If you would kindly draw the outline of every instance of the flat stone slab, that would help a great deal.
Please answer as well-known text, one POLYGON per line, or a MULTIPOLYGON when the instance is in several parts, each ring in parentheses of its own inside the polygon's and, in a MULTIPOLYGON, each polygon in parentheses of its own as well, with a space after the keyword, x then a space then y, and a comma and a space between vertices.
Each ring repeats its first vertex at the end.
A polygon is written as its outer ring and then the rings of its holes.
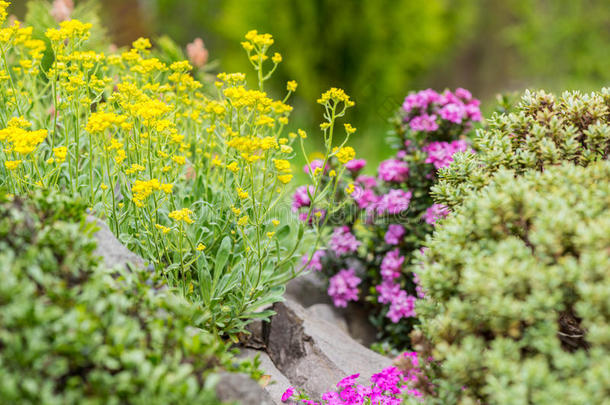
POLYGON ((96 255, 102 257, 104 265, 109 269, 113 269, 119 267, 128 268, 128 264, 138 268, 144 268, 146 264, 143 258, 127 249, 114 235, 103 221, 93 216, 87 215, 87 222, 95 222, 99 229, 94 235, 97 242, 97 247, 94 253, 96 255))

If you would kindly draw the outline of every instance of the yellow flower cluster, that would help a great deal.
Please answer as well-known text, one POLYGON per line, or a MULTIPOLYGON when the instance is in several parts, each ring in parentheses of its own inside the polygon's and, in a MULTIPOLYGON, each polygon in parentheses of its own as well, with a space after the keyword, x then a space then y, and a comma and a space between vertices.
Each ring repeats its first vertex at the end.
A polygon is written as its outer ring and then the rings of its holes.
POLYGON ((355 158, 355 151, 352 147, 346 146, 348 147, 337 148, 333 148, 333 152, 339 161, 339 162, 343 164, 347 163, 355 158))
POLYGON ((92 24, 88 23, 83 23, 75 19, 60 22, 60 28, 58 29, 51 28, 46 31, 46 36, 52 41, 61 43, 66 40, 73 39, 78 39, 85 40, 89 38, 90 34, 90 29, 92 28, 92 24))
POLYGON ((92 134, 101 134, 105 132, 108 128, 115 126, 119 126, 125 122, 127 117, 111 112, 96 112, 91 114, 87 123, 86 128, 87 131, 92 134))
POLYGON ((183 208, 183 209, 173 211, 168 214, 169 218, 170 218, 177 222, 181 222, 182 221, 191 224, 195 221, 189 216, 193 214, 191 210, 187 208, 183 208))
POLYGON ((332 101, 336 104, 342 102, 344 103, 346 107, 351 107, 355 105, 355 104, 345 92, 344 90, 333 87, 321 95, 321 97, 316 101, 320 104, 325 104, 332 101))
POLYGON ((31 124, 22 118, 13 118, 8 122, 8 126, 0 131, 0 141, 4 141, 8 142, 7 151, 11 151, 18 154, 26 155, 34 151, 39 144, 43 142, 47 135, 47 131, 43 129, 32 131, 25 129, 31 126, 31 124))
POLYGON ((162 183, 157 179, 152 179, 147 181, 137 180, 133 183, 132 188, 132 199, 135 205, 139 207, 144 207, 144 201, 155 191, 162 191, 166 194, 172 193, 173 184, 169 183, 162 183))

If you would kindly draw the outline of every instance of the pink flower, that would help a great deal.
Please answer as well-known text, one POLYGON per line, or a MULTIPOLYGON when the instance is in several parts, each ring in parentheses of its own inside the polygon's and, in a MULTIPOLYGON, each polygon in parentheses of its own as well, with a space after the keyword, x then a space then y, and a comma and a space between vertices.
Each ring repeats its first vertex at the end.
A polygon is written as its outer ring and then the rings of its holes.
POLYGON ((326 252, 320 249, 314 252, 310 259, 308 254, 304 254, 302 257, 302 263, 307 269, 315 271, 322 271, 322 265, 321 260, 324 256, 326 252))
POLYGON ((399 293, 400 289, 400 285, 391 280, 385 280, 376 286, 376 290, 379 294, 377 298, 378 302, 382 304, 386 304, 391 302, 393 298, 399 293))
POLYGON ((311 185, 307 186, 303 185, 298 187, 293 195, 292 210, 293 212, 297 212, 299 208, 304 207, 308 207, 311 203, 310 196, 308 195, 313 195, 314 191, 314 186, 311 185))
POLYGON ((187 54, 189 60, 194 66, 198 68, 202 68, 206 64, 208 60, 208 51, 205 47, 203 40, 200 38, 195 38, 192 43, 187 44, 186 48, 187 54))
POLYGON ((365 209, 377 201, 377 197, 372 189, 364 189, 359 186, 355 186, 354 191, 350 196, 355 200, 358 205, 360 209, 365 209))
POLYGON ((350 231, 349 227, 345 226, 334 228, 333 234, 329 243, 329 247, 336 255, 340 255, 348 253, 355 252, 361 244, 356 238, 350 231))
POLYGON ((360 175, 356 178, 356 182, 361 184, 365 187, 368 188, 372 188, 377 186, 377 181, 375 177, 366 175, 360 175))
POLYGON ((54 0, 52 6, 50 13, 53 18, 58 22, 65 21, 69 19, 74 9, 74 5, 73 0, 54 0))
POLYGON ((388 252, 387 252, 383 259, 380 267, 382 278, 385 280, 392 280, 399 277, 400 275, 403 263, 404 263, 405 257, 400 255, 400 250, 397 248, 393 250, 388 252))
POLYGON ((411 191, 406 191, 399 189, 391 189, 388 193, 384 195, 374 204, 377 214, 381 215, 385 213, 392 215, 398 214, 408 209, 412 195, 411 191))
POLYGON ((422 217, 426 223, 434 225, 438 219, 445 218, 449 213, 449 208, 442 204, 434 204, 428 208, 422 217))
POLYGON ((350 172, 355 173, 359 172, 366 164, 366 160, 364 159, 353 159, 345 164, 345 168, 350 171, 350 172))
POLYGON ((337 307, 346 307, 348 301, 356 301, 358 298, 358 290, 357 286, 361 283, 361 279, 355 275, 355 269, 343 269, 330 279, 328 290, 328 294, 333 300, 334 305, 337 307))
POLYGON ((466 114, 465 106, 461 103, 456 103, 448 104, 439 110, 439 114, 441 117, 443 119, 456 124, 460 124, 463 118, 465 118, 466 114))
MULTIPOLYGON (((320 159, 315 159, 311 161, 309 165, 304 165, 303 170, 304 172, 308 174, 313 175, 316 169, 318 168, 322 168, 324 162, 320 159)), ((327 172, 327 168, 323 171, 327 172)))
POLYGON ((402 182, 406 180, 409 173, 409 169, 406 162, 396 159, 389 159, 381 162, 378 168, 379 177, 383 180, 387 182, 402 182))
POLYGON ((293 395, 294 393, 294 388, 292 387, 290 387, 286 389, 286 391, 282 394, 281 399, 281 401, 284 402, 288 401, 293 395))
POLYGON ((401 238, 405 235, 406 231, 405 231, 404 227, 398 224, 390 224, 386 233, 384 239, 386 243, 392 245, 396 245, 400 243, 401 238))
POLYGON ((397 323, 400 319, 410 317, 416 317, 415 308, 415 297, 408 295, 406 291, 400 290, 398 294, 394 297, 392 301, 388 312, 386 316, 394 323, 397 323))
POLYGON ((425 161, 427 163, 432 163, 435 167, 437 169, 449 166, 453 160, 453 155, 458 152, 464 152, 468 150, 468 144, 463 139, 450 142, 432 142, 422 148, 422 152, 427 152, 428 156, 425 161))
POLYGON ((437 116, 434 114, 430 115, 426 114, 422 114, 422 115, 414 117, 409 123, 409 125, 413 131, 434 132, 440 127, 436 121, 437 116))

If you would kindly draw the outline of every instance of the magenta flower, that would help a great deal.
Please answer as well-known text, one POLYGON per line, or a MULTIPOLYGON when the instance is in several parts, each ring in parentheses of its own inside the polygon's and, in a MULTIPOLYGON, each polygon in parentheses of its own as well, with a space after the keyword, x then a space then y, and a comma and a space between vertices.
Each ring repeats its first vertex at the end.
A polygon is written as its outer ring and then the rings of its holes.
POLYGON ((330 249, 337 255, 340 255, 348 253, 355 252, 361 244, 356 238, 350 231, 350 228, 346 226, 342 226, 334 229, 329 245, 330 249))
POLYGON ((356 182, 361 184, 366 188, 372 188, 377 186, 377 181, 375 177, 366 175, 360 175, 356 178, 356 182))
POLYGON ((388 252, 387 252, 383 259, 380 267, 381 271, 380 272, 384 280, 392 280, 399 277, 400 275, 403 263, 404 263, 405 257, 400 255, 400 250, 397 248, 393 250, 388 252))
POLYGON ((409 123, 410 128, 414 131, 433 132, 438 130, 439 126, 436 121, 437 117, 435 114, 430 115, 426 114, 422 114, 411 119, 409 123))
POLYGON ((318 271, 322 271, 322 267, 321 258, 325 256, 326 251, 321 249, 314 252, 310 261, 308 253, 302 256, 302 264, 309 270, 318 271))
POLYGON ((381 215, 386 213, 392 215, 398 214, 408 209, 412 195, 411 191, 406 191, 399 189, 391 189, 388 193, 384 195, 374 204, 377 214, 381 215))
POLYGON ((358 297, 358 290, 357 286, 361 283, 361 279, 355 275, 355 269, 343 269, 330 279, 328 290, 328 294, 333 300, 334 305, 337 307, 346 307, 349 300, 350 301, 357 301, 358 297))
POLYGON ((359 186, 355 186, 354 191, 350 196, 355 200, 358 205, 359 209, 364 209, 368 208, 371 204, 375 203, 378 199, 373 190, 369 189, 364 189, 359 186))
POLYGON ((304 207, 308 207, 311 203, 309 195, 313 195, 314 191, 314 186, 311 185, 307 186, 303 185, 298 187, 293 195, 292 210, 293 212, 297 212, 299 208, 304 207))
POLYGON ((426 223, 434 225, 438 219, 445 218, 450 212, 448 207, 442 204, 434 204, 430 206, 422 216, 422 217, 426 223))
POLYGON ((457 140, 450 143, 448 142, 432 142, 421 149, 429 155, 424 162, 428 163, 432 163, 435 167, 437 169, 449 166, 453 160, 453 155, 458 152, 464 152, 469 150, 468 145, 465 140, 457 140))
POLYGON ((415 304, 416 298, 407 294, 407 292, 401 289, 398 294, 394 297, 392 301, 388 312, 386 316, 394 323, 397 323, 401 318, 416 317, 415 308, 415 304))
POLYGON ((395 245, 399 244, 402 237, 404 236, 406 232, 403 226, 398 224, 390 224, 384 238, 385 242, 390 245, 395 245))
POLYGON ((379 177, 383 180, 387 182, 401 182, 405 181, 408 177, 409 169, 406 162, 396 159, 389 159, 381 162, 378 168, 379 177))
POLYGON ((461 103, 456 103, 448 104, 439 110, 439 114, 441 117, 443 119, 456 124, 461 124, 463 119, 467 116, 464 104, 460 102, 461 103))
MULTIPOLYGON (((315 159, 311 161, 309 165, 304 165, 303 170, 304 172, 308 174, 313 175, 313 174, 317 168, 322 168, 324 162, 320 159, 315 159)), ((327 168, 323 171, 327 172, 327 168)))
POLYGON ((288 387, 282 395, 281 397, 281 401, 284 402, 288 401, 293 395, 294 393, 294 388, 292 387, 288 387))
POLYGON ((382 304, 386 304, 391 302, 394 296, 398 294, 400 290, 400 285, 389 279, 384 281, 376 286, 376 290, 379 294, 377 298, 378 302, 382 304))
POLYGON ((352 160, 346 163, 345 166, 346 169, 353 173, 356 173, 360 171, 366 164, 366 160, 364 159, 352 159, 352 160))

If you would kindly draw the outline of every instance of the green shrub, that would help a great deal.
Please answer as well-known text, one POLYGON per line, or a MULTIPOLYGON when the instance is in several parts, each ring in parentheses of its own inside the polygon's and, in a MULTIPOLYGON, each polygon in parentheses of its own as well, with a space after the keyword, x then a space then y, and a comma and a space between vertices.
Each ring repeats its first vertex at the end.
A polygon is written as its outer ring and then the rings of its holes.
POLYGON ((585 168, 568 164, 548 169, 543 173, 534 170, 516 179, 514 171, 500 170, 491 184, 465 200, 428 241, 419 275, 427 297, 416 309, 422 322, 421 329, 433 349, 430 354, 440 363, 440 376, 436 388, 439 404, 603 404, 610 395, 610 162, 600 162, 585 168))
POLYGON ((201 313, 183 299, 155 285, 145 272, 135 273, 103 270, 97 266, 98 259, 92 254, 96 244, 90 235, 93 226, 82 219, 86 205, 61 196, 40 194, 32 200, 0 198, 0 332, 0 404, 168 404, 172 403, 211 404, 217 403, 213 392, 206 384, 209 373, 227 359, 224 345, 208 334, 189 326, 201 313))
POLYGON ((610 89, 606 88, 599 92, 584 94, 577 92, 565 92, 559 97, 543 92, 526 92, 513 113, 495 114, 488 122, 490 127, 478 131, 473 143, 478 154, 455 154, 453 163, 447 168, 439 171, 439 183, 432 188, 432 193, 437 203, 441 203, 452 207, 461 203, 472 190, 477 190, 489 183, 495 173, 502 167, 513 169, 519 175, 529 169, 542 170, 547 167, 567 161, 583 166, 602 159, 608 159, 610 152, 610 89))

